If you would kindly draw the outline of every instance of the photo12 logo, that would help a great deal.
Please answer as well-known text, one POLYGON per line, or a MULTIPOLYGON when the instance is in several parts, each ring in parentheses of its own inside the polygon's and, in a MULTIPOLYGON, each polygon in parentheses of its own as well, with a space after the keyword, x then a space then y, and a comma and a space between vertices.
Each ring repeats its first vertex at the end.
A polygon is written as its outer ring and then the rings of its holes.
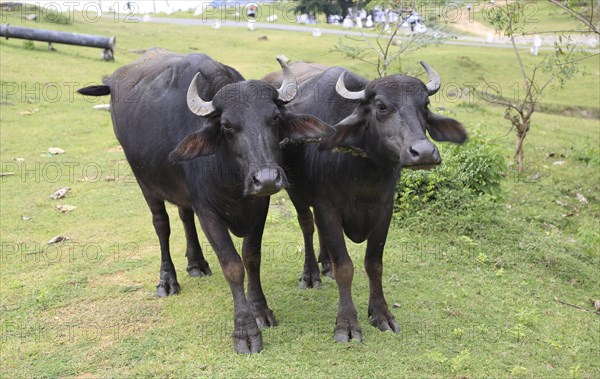
POLYGON ((17 180, 21 183, 68 183, 83 182, 94 183, 102 181, 115 181, 121 183, 137 183, 129 164, 125 161, 119 161, 114 163, 107 167, 95 162, 36 162, 30 163, 13 161, 0 163, 0 170, 3 174, 0 178, 0 183, 5 183, 13 180, 17 180))
POLYGON ((7 23, 13 18, 17 18, 36 23, 45 22, 43 23, 69 24, 79 19, 87 23, 97 23, 104 17, 109 17, 113 22, 134 23, 140 22, 137 17, 141 15, 141 5, 145 5, 144 2, 126 1, 37 1, 24 3, 18 2, 3 2, 0 7, 0 19, 2 23, 7 23))
MULTIPOLYGON (((0 84, 0 99, 5 102, 17 102, 30 104, 35 103, 49 103, 53 104, 61 102, 66 102, 71 103, 83 101, 91 104, 107 102, 109 98, 100 96, 88 96, 78 93, 78 90, 87 87, 100 85, 100 83, 94 82, 83 83, 79 82, 16 82, 2 81, 0 84)), ((133 82, 117 82, 110 85, 110 95, 114 102, 133 103, 137 103, 144 94, 143 90, 133 82)))
POLYGON ((35 264, 37 265, 81 262, 96 263, 109 260, 116 262, 134 262, 140 260, 140 245, 134 242, 114 243, 108 245, 95 242, 88 242, 84 243, 75 241, 68 240, 68 237, 62 237, 64 240, 59 243, 17 242, 4 242, 0 243, 0 263, 4 265, 17 262, 35 264))

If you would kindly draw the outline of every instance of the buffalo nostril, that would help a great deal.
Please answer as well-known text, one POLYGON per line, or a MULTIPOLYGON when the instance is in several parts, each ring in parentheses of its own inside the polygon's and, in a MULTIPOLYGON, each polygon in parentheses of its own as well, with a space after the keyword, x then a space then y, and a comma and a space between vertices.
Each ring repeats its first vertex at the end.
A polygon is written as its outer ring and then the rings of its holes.
POLYGON ((252 178, 253 184, 257 186, 258 186, 262 183, 261 182, 256 176, 257 175, 253 175, 252 178))
POLYGON ((410 154, 415 158, 418 158, 420 154, 419 153, 418 151, 411 146, 409 149, 410 154))

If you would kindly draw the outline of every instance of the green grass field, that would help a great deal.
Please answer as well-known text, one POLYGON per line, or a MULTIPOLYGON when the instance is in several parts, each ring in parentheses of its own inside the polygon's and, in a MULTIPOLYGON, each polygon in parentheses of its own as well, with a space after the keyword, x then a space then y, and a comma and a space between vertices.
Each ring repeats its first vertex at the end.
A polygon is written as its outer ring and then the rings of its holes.
MULTIPOLYGON (((590 300, 600 300, 599 268, 600 171, 600 121, 560 114, 535 113, 531 134, 526 141, 527 170, 521 175, 509 169, 503 182, 504 200, 493 206, 412 218, 392 224, 386 248, 384 282, 385 294, 402 329, 401 334, 380 333, 367 320, 368 281, 361 263, 365 246, 347 243, 356 268, 353 291, 365 342, 336 345, 332 337, 337 307, 337 287, 327 278, 321 290, 298 290, 298 281, 302 267, 302 239, 294 211, 285 192, 273 196, 263 241, 263 287, 280 325, 262 332, 266 348, 259 355, 239 356, 233 352, 230 335, 233 324, 231 295, 214 255, 203 234, 200 241, 214 273, 211 277, 191 278, 185 273, 184 235, 174 206, 168 208, 172 222, 171 246, 182 289, 180 296, 160 299, 155 297, 160 255, 149 211, 114 136, 109 113, 90 110, 108 97, 91 103, 73 92, 139 57, 133 50, 162 47, 181 53, 203 52, 238 69, 247 78, 256 79, 278 68, 275 55, 347 67, 373 78, 372 68, 331 51, 338 37, 269 31, 251 32, 235 29, 101 21, 89 24, 78 19, 72 24, 24 23, 32 27, 117 36, 116 62, 102 62, 99 49, 59 45, 56 52, 48 52, 44 43, 12 39, 0 41, 1 121, 0 172, 15 174, 0 177, 1 284, 0 293, 0 374, 6 378, 55 377, 96 378, 157 377, 306 377, 565 378, 600 378, 600 319, 590 300), (48 197, 59 187, 72 188, 66 199, 52 200, 48 197), (57 245, 45 245, 55 235, 67 235, 70 240, 57 245), (74 211, 62 214, 56 210, 57 203, 77 206, 74 211), (67 154, 48 156, 48 147, 61 147, 67 154), (268 35, 268 41, 257 41, 259 35, 268 35)), ((509 162, 515 138, 503 118, 503 109, 454 95, 469 83, 497 82, 506 91, 514 91, 520 80, 510 49, 440 46, 427 48, 404 58, 406 68, 420 75, 418 60, 425 60, 440 72, 446 87, 433 103, 464 123, 469 132, 481 134, 498 145, 509 162)), ((599 108, 600 62, 597 56, 580 62, 588 74, 571 81, 564 90, 551 90, 543 100, 548 110, 579 106, 593 110, 599 108)), ((20 16, 11 15, 1 22, 21 24, 20 16)), ((525 57, 530 65, 541 57, 525 57)))
MULTIPOLYGON (((575 18, 570 16, 564 11, 546 1, 522 1, 525 5, 523 14, 524 16, 523 24, 527 31, 531 33, 536 32, 541 33, 553 31, 583 30, 581 25, 575 18)), ((485 4, 479 11, 475 18, 477 21, 481 22, 485 25, 492 27, 489 21, 490 15, 488 14, 494 5, 485 4)), ((575 2, 572 8, 589 18, 592 10, 590 6, 594 2, 586 1, 580 1, 579 4, 587 4, 587 6, 579 6, 575 2)), ((495 6, 503 6, 507 0, 497 0, 495 6)), ((598 15, 598 10, 596 6, 594 9, 594 18, 597 23, 598 15)))

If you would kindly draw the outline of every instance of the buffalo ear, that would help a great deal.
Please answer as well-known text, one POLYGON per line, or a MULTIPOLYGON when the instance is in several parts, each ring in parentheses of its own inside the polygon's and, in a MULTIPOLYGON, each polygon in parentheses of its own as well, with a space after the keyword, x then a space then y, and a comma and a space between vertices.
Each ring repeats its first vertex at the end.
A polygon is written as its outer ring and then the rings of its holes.
POLYGON ((331 135, 335 132, 333 128, 318 118, 311 115, 303 114, 298 115, 290 112, 285 112, 283 115, 283 123, 281 131, 282 140, 288 140, 300 142, 303 141, 307 142, 313 140, 320 139, 331 135))
POLYGON ((356 147, 360 144, 364 130, 363 126, 365 120, 353 113, 334 126, 335 131, 334 135, 323 141, 320 145, 320 149, 330 149, 343 146, 346 147, 356 147))
POLYGON ((200 132, 196 132, 187 136, 183 140, 169 155, 169 161, 176 162, 190 160, 200 156, 210 155, 215 153, 219 144, 219 137, 214 133, 200 132))
POLYGON ((446 141, 461 144, 465 142, 468 138, 467 133, 460 122, 453 119, 430 112, 429 112, 427 116, 426 128, 433 139, 437 141, 446 141))

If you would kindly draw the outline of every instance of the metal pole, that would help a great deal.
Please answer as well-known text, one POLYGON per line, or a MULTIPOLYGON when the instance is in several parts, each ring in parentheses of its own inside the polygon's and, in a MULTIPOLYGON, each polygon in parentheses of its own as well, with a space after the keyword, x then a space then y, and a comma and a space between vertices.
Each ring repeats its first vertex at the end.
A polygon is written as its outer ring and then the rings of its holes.
POLYGON ((85 34, 81 34, 38 29, 6 25, 0 25, 0 36, 4 36, 7 39, 12 38, 33 40, 81 46, 84 46, 104 49, 103 56, 104 60, 114 60, 114 50, 116 41, 116 37, 107 37, 85 34))

